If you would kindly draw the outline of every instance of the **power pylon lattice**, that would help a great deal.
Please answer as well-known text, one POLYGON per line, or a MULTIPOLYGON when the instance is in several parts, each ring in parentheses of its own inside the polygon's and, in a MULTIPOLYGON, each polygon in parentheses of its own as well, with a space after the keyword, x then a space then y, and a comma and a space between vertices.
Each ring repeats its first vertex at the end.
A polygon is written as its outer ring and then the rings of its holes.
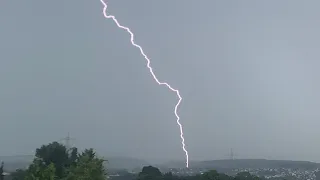
POLYGON ((61 139, 63 142, 64 140, 64 143, 68 151, 74 146, 71 145, 71 141, 75 140, 75 138, 71 138, 69 132, 67 136, 67 137, 61 139))

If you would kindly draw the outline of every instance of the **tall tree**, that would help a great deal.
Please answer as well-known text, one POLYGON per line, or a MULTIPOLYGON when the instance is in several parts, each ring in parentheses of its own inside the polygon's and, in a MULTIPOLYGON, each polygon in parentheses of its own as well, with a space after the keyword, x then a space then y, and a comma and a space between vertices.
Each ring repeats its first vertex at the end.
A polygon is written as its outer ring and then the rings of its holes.
POLYGON ((4 166, 4 162, 2 162, 0 168, 0 180, 4 180, 4 168, 3 170, 4 166))
POLYGON ((19 169, 18 168, 15 172, 11 173, 12 180, 24 180, 25 176, 27 175, 27 171, 25 170, 19 169))
POLYGON ((74 165, 75 161, 76 162, 78 158, 78 149, 75 147, 74 147, 70 149, 71 152, 69 156, 69 166, 74 165))
POLYGON ((91 160, 95 158, 96 156, 96 154, 92 148, 88 149, 85 149, 84 152, 82 152, 80 156, 86 156, 91 160))
POLYGON ((47 145, 43 145, 41 148, 37 149, 36 150, 36 157, 43 161, 46 166, 50 165, 51 163, 55 166, 56 172, 57 177, 60 178, 64 177, 66 172, 65 173, 65 168, 70 164, 69 155, 66 147, 63 145, 57 142, 54 142, 47 145))
POLYGON ((49 164, 50 165, 45 165, 41 160, 37 159, 35 159, 33 163, 33 164, 30 165, 27 171, 27 173, 24 179, 25 180, 55 180, 56 175, 55 174, 55 167, 53 163, 49 164))
POLYGON ((104 160, 96 157, 95 152, 91 149, 87 150, 86 150, 79 156, 78 160, 75 165, 71 167, 68 175, 66 179, 67 180, 103 180, 107 179, 106 175, 106 171, 104 166, 103 164, 104 160))
POLYGON ((138 180, 158 180, 162 179, 162 174, 159 169, 152 166, 145 166, 139 174, 138 176, 138 180))

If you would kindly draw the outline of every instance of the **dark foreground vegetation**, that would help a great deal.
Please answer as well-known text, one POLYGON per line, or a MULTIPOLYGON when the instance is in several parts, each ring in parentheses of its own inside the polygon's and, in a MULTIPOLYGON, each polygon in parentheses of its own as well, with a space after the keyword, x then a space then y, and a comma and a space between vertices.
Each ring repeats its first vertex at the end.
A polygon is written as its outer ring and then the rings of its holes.
POLYGON ((44 145, 36 150, 35 158, 30 166, 25 170, 18 170, 8 176, 1 179, 16 180, 102 180, 106 179, 107 175, 104 165, 105 160, 98 157, 97 156, 93 149, 87 149, 80 153, 79 153, 77 148, 67 149, 64 145, 54 142, 47 145, 44 145))
POLYGON ((140 173, 136 175, 128 173, 127 175, 114 177, 107 175, 107 167, 103 166, 106 164, 104 159, 98 157, 93 149, 87 149, 83 152, 79 153, 77 148, 67 149, 64 145, 54 142, 47 145, 44 145, 36 150, 35 158, 30 166, 25 170, 19 169, 9 175, 5 175, 3 170, 5 169, 4 163, 0 168, 0 174, 4 174, 0 178, 0 180, 104 180, 108 179, 115 180, 259 180, 259 178, 247 172, 238 173, 234 178, 225 174, 219 173, 215 170, 209 171, 200 175, 192 176, 176 176, 171 173, 161 173, 159 169, 155 167, 149 166, 144 167, 140 173))

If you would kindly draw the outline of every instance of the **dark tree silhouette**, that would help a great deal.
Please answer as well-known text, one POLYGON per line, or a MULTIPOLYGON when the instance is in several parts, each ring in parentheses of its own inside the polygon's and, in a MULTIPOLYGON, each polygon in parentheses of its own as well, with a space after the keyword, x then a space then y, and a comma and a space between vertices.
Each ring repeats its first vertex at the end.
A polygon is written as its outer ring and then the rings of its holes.
POLYGON ((56 175, 58 178, 62 178, 65 174, 65 172, 64 170, 67 165, 68 167, 70 163, 69 158, 69 156, 67 150, 67 148, 63 145, 57 142, 54 142, 47 145, 43 145, 41 148, 37 149, 36 150, 36 157, 42 161, 47 166, 51 164, 52 163, 54 164, 56 171, 56 175))
POLYGON ((138 180, 158 180, 162 179, 162 174, 159 169, 151 166, 145 166, 139 174, 138 176, 138 180))
POLYGON ((4 162, 2 162, 0 168, 0 180, 4 180, 4 169, 3 171, 4 166, 4 162))

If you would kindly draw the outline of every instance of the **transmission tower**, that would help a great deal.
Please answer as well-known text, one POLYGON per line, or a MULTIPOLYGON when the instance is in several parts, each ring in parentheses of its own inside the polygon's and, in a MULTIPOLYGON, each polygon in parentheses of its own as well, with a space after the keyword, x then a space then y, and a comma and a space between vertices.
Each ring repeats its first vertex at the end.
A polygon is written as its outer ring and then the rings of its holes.
POLYGON ((68 151, 72 148, 71 141, 74 140, 75 140, 75 138, 71 138, 69 132, 67 136, 67 137, 60 139, 63 140, 65 143, 65 145, 68 151))
POLYGON ((233 148, 231 148, 230 153, 230 159, 233 160, 235 159, 234 156, 233 148))

